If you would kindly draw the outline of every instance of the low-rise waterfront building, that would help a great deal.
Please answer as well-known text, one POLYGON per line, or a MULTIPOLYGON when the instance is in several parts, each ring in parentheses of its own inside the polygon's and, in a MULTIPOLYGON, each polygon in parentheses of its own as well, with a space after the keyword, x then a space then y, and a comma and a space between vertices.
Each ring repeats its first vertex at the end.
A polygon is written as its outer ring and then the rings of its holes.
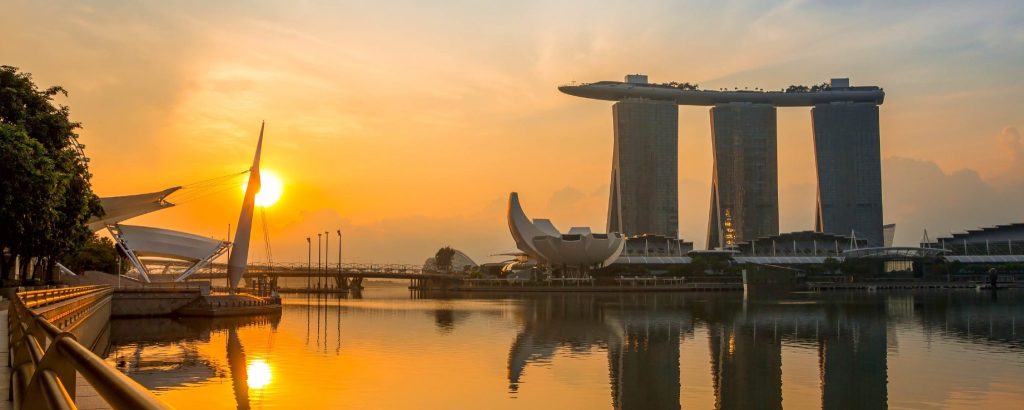
POLYGON ((625 246, 621 256, 648 256, 652 257, 671 256, 684 256, 688 253, 693 250, 693 242, 662 235, 637 235, 625 239, 625 246))
POLYGON ((945 249, 951 256, 964 255, 994 255, 998 256, 1019 255, 1024 255, 1024 223, 1014 223, 971 230, 938 238, 932 242, 922 242, 920 246, 926 248, 945 249))
POLYGON ((798 231, 761 237, 738 244, 735 248, 741 256, 841 256, 845 251, 868 247, 867 239, 862 239, 841 235, 811 231, 798 231))

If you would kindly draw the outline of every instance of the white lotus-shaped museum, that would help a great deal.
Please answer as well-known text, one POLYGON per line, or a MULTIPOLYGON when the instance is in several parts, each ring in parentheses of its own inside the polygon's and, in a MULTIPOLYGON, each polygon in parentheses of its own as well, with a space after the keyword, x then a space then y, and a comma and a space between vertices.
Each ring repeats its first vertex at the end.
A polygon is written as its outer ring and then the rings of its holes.
POLYGON ((590 227, 572 227, 567 234, 561 234, 548 219, 536 219, 532 221, 525 214, 519 202, 518 193, 512 192, 509 197, 507 213, 509 228, 518 248, 531 257, 543 263, 554 266, 584 266, 607 265, 617 259, 624 247, 625 241, 619 233, 592 233, 590 227))

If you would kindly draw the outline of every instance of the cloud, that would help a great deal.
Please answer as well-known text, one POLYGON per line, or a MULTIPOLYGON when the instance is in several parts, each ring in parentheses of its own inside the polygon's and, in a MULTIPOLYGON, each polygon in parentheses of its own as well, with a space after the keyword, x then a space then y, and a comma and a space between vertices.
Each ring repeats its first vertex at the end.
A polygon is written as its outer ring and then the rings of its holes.
POLYGON ((549 210, 570 208, 574 208, 587 197, 582 191, 572 187, 565 187, 553 193, 548 202, 549 210))
POLYGON ((998 137, 998 148, 1003 154, 1007 162, 1002 173, 993 178, 993 182, 1002 186, 1012 186, 1024 184, 1024 139, 1015 127, 1004 127, 998 137))
POLYGON ((890 157, 883 161, 883 180, 885 221, 897 224, 896 243, 904 245, 917 244, 922 237, 923 229, 927 229, 931 239, 973 228, 1024 221, 1020 205, 1024 199, 1024 184, 1001 185, 985 181, 976 170, 963 169, 948 173, 942 170, 935 162, 901 157, 890 157))

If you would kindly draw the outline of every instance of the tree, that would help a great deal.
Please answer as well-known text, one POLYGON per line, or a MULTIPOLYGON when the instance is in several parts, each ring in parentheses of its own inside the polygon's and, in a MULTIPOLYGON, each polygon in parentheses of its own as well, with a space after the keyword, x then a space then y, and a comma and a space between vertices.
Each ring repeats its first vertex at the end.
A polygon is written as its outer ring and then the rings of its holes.
POLYGON ((100 271, 111 274, 117 274, 120 270, 118 267, 118 260, 119 252, 112 240, 106 237, 100 237, 93 235, 77 253, 64 257, 62 263, 73 272, 80 273, 90 270, 100 271))
POLYGON ((46 238, 54 232, 57 211, 53 204, 52 198, 60 191, 60 182, 52 160, 46 156, 46 150, 39 142, 29 137, 25 131, 9 124, 0 123, 0 228, 0 259, 3 278, 8 279, 17 256, 22 255, 20 263, 26 267, 31 257, 42 253, 47 244, 46 238))
POLYGON ((455 254, 455 250, 449 246, 444 246, 437 251, 435 255, 435 264, 439 270, 447 272, 451 270, 454 256, 455 254))
POLYGON ((826 257, 823 263, 823 266, 826 272, 827 273, 831 274, 841 270, 843 264, 836 259, 832 257, 826 257))
POLYGON ((0 272, 5 280, 9 280, 15 258, 25 267, 34 262, 48 275, 43 279, 50 282, 53 264, 63 256, 77 252, 92 236, 85 223, 92 217, 103 214, 98 197, 92 192, 87 162, 75 132, 81 125, 70 120, 68 106, 54 106, 53 99, 58 94, 68 95, 60 86, 39 90, 33 82, 30 75, 10 66, 0 66, 0 158, 0 240, 0 272))

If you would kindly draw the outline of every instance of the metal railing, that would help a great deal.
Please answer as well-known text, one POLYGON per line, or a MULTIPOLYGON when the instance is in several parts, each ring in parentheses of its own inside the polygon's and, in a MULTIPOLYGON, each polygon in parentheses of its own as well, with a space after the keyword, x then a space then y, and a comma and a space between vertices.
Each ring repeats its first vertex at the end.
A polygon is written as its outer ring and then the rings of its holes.
POLYGON ((114 409, 171 409, 144 387, 109 365, 87 347, 82 345, 70 331, 83 323, 105 303, 109 303, 113 290, 108 286, 82 286, 76 287, 19 292, 10 302, 8 316, 10 358, 12 373, 12 396, 15 409, 75 409, 76 375, 80 375, 114 409))

